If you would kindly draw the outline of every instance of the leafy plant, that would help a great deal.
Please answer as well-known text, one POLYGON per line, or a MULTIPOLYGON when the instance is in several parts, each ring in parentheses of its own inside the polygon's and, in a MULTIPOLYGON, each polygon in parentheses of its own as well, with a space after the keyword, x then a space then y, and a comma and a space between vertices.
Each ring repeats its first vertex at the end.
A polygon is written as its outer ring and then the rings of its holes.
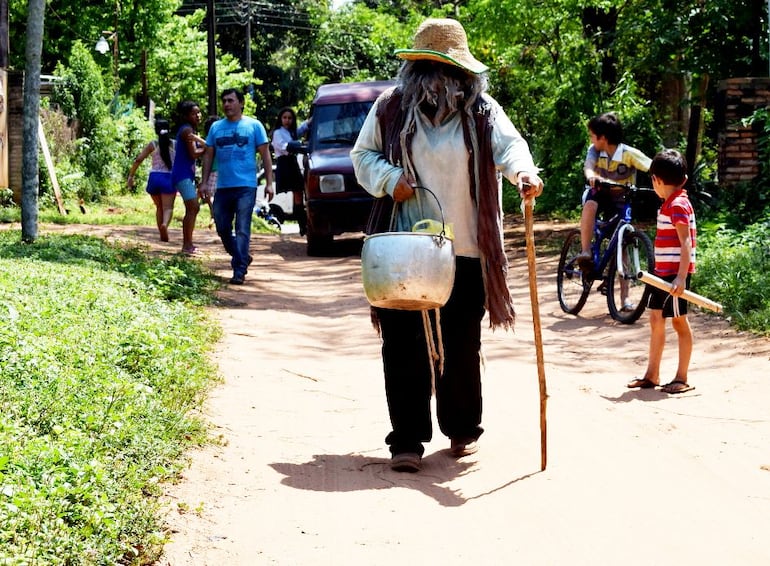
POLYGON ((205 427, 195 412, 216 373, 206 354, 220 333, 202 311, 190 305, 211 302, 211 278, 195 263, 176 259, 170 262, 147 258, 135 249, 111 246, 93 237, 57 236, 41 238, 34 244, 21 244, 16 234, 4 230, 0 234, 0 313, 0 364, 3 368, 0 395, 0 564, 146 564, 156 558, 164 538, 157 519, 158 483, 176 475, 184 449, 192 444, 205 442, 205 427))
POLYGON ((766 213, 764 219, 740 231, 733 230, 721 225, 711 226, 700 235, 698 242, 698 271, 694 280, 694 289, 708 296, 718 297, 729 315, 738 328, 750 330, 763 334, 770 334, 770 282, 766 276, 770 266, 770 216, 766 213))

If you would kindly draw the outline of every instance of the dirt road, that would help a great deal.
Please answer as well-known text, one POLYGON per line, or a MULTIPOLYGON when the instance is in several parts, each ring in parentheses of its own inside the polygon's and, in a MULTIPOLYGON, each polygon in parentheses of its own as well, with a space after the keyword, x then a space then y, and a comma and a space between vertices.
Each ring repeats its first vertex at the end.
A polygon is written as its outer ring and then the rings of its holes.
MULTIPOLYGON (((603 298, 594 292, 579 319, 561 312, 555 297, 555 258, 540 254, 538 268, 548 393, 548 468, 540 472, 539 396, 521 225, 515 225, 507 235, 512 264, 510 279, 518 314, 516 333, 485 332, 484 433, 478 454, 458 461, 447 456, 448 441, 437 430, 418 475, 391 472, 384 438, 389 430, 377 338, 371 327, 360 281, 356 241, 342 243, 337 257, 307 258, 299 235, 253 237, 254 262, 245 285, 224 290, 225 306, 214 312, 226 332, 216 354, 224 383, 213 391, 206 409, 220 444, 195 453, 180 483, 168 489, 169 542, 159 566, 498 564, 550 565, 555 564, 770 564, 770 380, 770 342, 737 333, 720 319, 696 313, 692 318, 696 341, 689 380, 697 389, 679 396, 625 389, 625 382, 643 372, 647 353, 647 315, 631 327, 612 323, 603 298)), ((231 274, 214 233, 196 234, 204 257, 224 278, 231 274)), ((675 340, 671 329, 662 371, 664 378, 675 373, 675 340)), ((553 227, 536 223, 538 241, 553 227)), ((153 239, 151 230, 138 230, 128 236, 153 239)))

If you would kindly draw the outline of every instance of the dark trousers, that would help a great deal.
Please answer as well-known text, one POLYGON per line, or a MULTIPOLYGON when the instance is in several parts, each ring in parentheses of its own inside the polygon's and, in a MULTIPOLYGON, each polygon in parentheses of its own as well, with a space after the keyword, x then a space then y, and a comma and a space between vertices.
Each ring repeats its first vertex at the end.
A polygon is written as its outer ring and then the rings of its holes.
MULTIPOLYGON (((439 310, 445 359, 443 376, 436 373, 436 395, 437 417, 441 432, 450 438, 467 440, 478 438, 484 430, 480 427, 482 408, 480 366, 481 322, 485 312, 484 305, 485 296, 480 261, 472 258, 458 257, 454 286, 449 301, 439 310)), ((432 439, 431 400, 431 371, 421 311, 377 309, 383 341, 382 352, 388 408, 393 429, 386 439, 392 454, 415 452, 422 455, 424 451, 422 444, 432 439)), ((435 328, 435 318, 431 312, 431 319, 435 328)))

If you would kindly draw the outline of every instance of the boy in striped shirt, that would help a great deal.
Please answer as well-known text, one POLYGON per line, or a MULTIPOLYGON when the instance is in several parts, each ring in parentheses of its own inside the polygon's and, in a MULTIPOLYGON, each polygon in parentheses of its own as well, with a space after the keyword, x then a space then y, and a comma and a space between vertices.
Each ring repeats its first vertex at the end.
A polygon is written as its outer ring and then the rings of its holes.
POLYGON ((654 190, 663 201, 657 217, 657 230, 654 243, 655 259, 655 275, 671 283, 670 289, 665 291, 649 285, 650 326, 651 330, 648 365, 643 378, 634 380, 627 385, 631 388, 651 388, 660 384, 659 372, 665 341, 665 318, 671 318, 673 327, 677 334, 679 354, 678 367, 673 381, 663 386, 662 390, 671 394, 683 393, 694 388, 688 383, 687 374, 693 346, 693 335, 687 316, 687 303, 680 295, 690 287, 691 274, 695 271, 696 223, 693 208, 684 187, 687 180, 687 165, 683 156, 676 150, 666 148, 653 158, 649 171, 654 190))
MULTIPOLYGON (((590 272, 594 269, 591 244, 597 213, 601 212, 608 219, 613 216, 618 209, 618 205, 607 191, 601 190, 600 182, 605 181, 621 184, 635 184, 637 171, 647 172, 651 161, 643 152, 622 142, 623 130, 620 120, 614 113, 608 112, 596 116, 590 119, 587 126, 591 143, 588 149, 584 163, 584 173, 588 187, 583 196, 583 206, 580 225, 582 250, 577 259, 578 264, 583 272, 590 272)), ((624 309, 629 308, 633 311, 634 305, 624 305, 624 309)))

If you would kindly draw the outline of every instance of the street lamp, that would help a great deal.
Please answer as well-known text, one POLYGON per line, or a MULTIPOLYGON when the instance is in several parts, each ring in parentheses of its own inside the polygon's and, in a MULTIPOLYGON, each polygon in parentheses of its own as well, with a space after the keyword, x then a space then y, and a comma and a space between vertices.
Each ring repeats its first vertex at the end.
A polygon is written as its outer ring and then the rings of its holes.
POLYGON ((110 48, 109 41, 112 41, 114 73, 115 91, 119 91, 119 65, 118 36, 117 31, 102 31, 102 34, 98 40, 94 48, 96 51, 103 55, 107 53, 110 48))

